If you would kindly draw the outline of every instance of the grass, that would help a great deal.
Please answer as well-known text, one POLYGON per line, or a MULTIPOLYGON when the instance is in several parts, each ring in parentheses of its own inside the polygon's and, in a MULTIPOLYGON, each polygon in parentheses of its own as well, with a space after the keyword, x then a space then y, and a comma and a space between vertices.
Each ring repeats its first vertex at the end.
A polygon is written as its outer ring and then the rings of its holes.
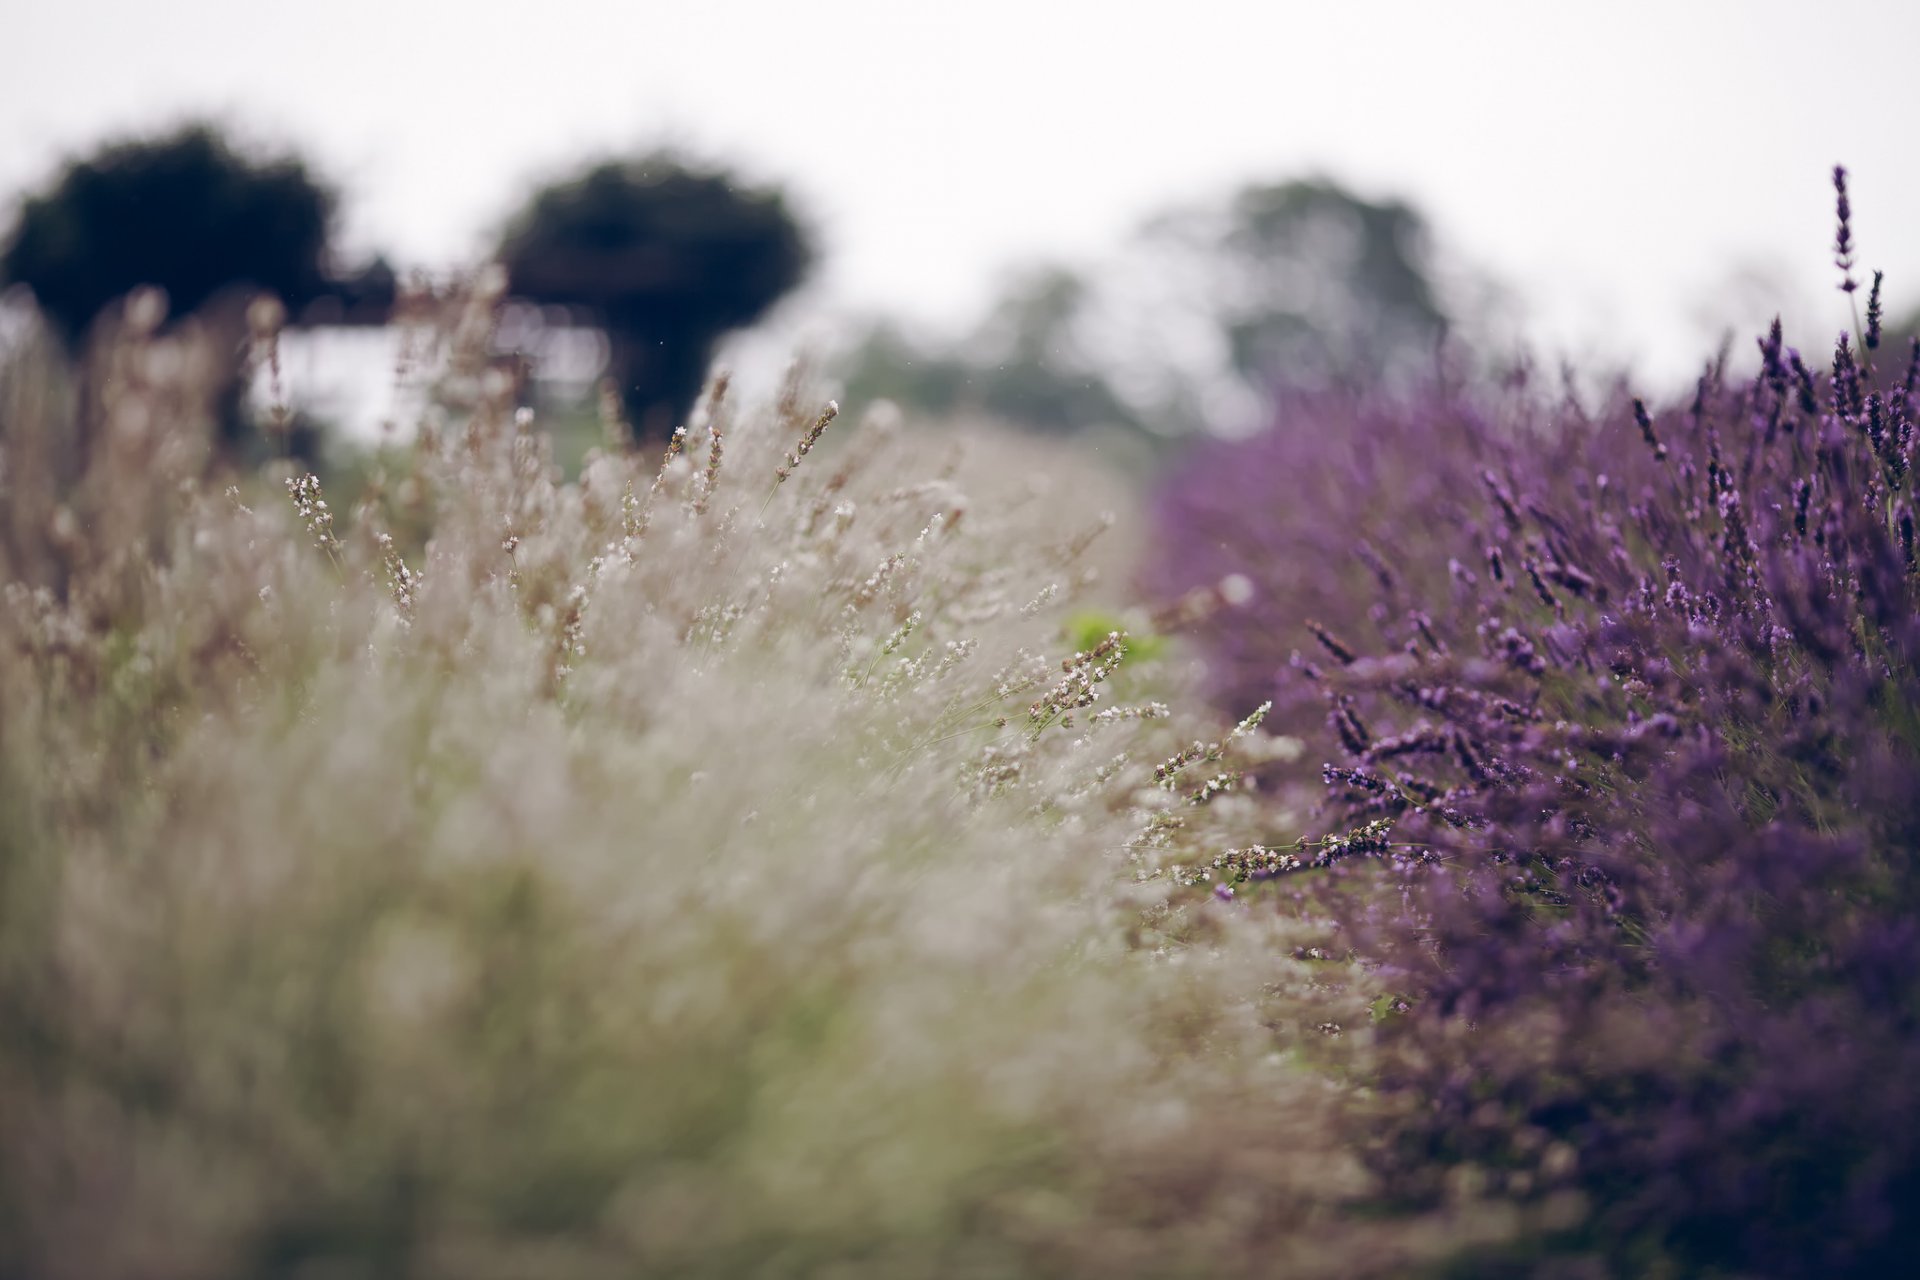
POLYGON ((1344 965, 1288 958, 1320 937, 1315 922, 1182 897, 1156 869, 1276 834, 1244 794, 1179 807, 1151 771, 1192 741, 1226 741, 1223 769, 1284 757, 1285 745, 1192 716, 1182 664, 1144 642, 1125 663, 1074 657, 1089 620, 1129 617, 1098 562, 1079 462, 988 445, 983 461, 928 467, 928 436, 846 419, 777 486, 773 475, 822 408, 799 383, 766 407, 707 402, 679 459, 602 450, 564 483, 538 427, 500 400, 468 323, 455 326, 437 413, 347 507, 285 475, 221 475, 187 338, 123 331, 98 357, 120 375, 83 394, 29 350, 6 371, 0 699, 0 1270, 3 1276, 1294 1275, 1392 1273, 1515 1225, 1491 1209, 1437 1220, 1359 1214, 1370 1188, 1354 1149, 1375 1107, 1356 1087, 1374 993, 1344 965), (92 414, 84 458, 58 451, 73 412, 92 414))

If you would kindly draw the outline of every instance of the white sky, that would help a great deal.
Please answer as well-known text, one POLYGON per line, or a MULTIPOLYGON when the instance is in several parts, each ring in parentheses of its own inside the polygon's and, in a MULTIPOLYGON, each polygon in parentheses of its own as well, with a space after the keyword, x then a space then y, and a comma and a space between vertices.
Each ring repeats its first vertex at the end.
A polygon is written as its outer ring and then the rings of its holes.
POLYGON ((293 143, 344 188, 348 246, 386 249, 403 264, 448 265, 470 258, 536 181, 563 173, 584 155, 672 142, 790 188, 827 252, 809 308, 871 307, 959 325, 987 300, 1007 267, 1039 259, 1094 262, 1146 214, 1249 181, 1327 172, 1369 195, 1403 195, 1426 209, 1446 249, 1494 274, 1520 297, 1538 340, 1620 359, 1664 380, 1689 372, 1728 321, 1747 333, 1784 305, 1793 341, 1815 351, 1830 343, 1847 313, 1833 285, 1831 164, 1850 166, 1862 267, 1886 267, 1894 312, 1920 304, 1920 194, 1912 67, 1920 42, 1920 3, 1760 0, 1465 0, 1169 4, 824 0, 684 0, 676 4, 465 0, 8 0, 0 65, 0 193, 36 185, 105 132, 149 131, 190 114, 214 114, 257 141, 293 143))

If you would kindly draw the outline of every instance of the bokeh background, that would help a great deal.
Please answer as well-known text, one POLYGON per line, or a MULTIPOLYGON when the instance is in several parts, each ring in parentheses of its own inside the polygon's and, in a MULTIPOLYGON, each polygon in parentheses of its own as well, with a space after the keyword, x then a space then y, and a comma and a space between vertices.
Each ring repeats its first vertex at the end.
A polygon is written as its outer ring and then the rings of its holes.
MULTIPOLYGON (((1145 228, 1201 228, 1246 188, 1318 179, 1364 203, 1406 205, 1427 229, 1418 263, 1457 344, 1505 356, 1524 338, 1538 358, 1630 373, 1655 391, 1678 387, 1726 334, 1755 333, 1777 311, 1818 334, 1849 322, 1830 264, 1833 163, 1851 167, 1862 263, 1904 280, 1920 275, 1920 191, 1898 50, 1920 47, 1920 9, 1897 3, 1380 3, 1351 6, 1195 2, 1174 8, 1073 3, 943 6, 838 0, 802 6, 732 0, 703 4, 272 4, 195 0, 164 6, 80 0, 10 14, 11 67, 0 81, 0 193, 39 191, 105 140, 155 136, 188 121, 210 121, 244 149, 297 156, 340 195, 330 254, 343 271, 380 258, 400 271, 452 272, 486 259, 535 191, 599 161, 660 152, 783 198, 812 250, 801 284, 728 352, 749 379, 801 348, 854 359, 854 389, 925 394, 894 365, 958 359, 962 388, 1020 343, 1050 351, 1056 381, 1109 384, 1078 400, 1043 387, 1031 417, 1127 417, 1157 433, 1258 427, 1260 400, 1221 382, 1220 301, 1240 276, 1145 228)), ((331 385, 294 390, 363 433, 385 415, 373 354, 351 375, 337 347, 327 359, 289 358, 293 382, 333 369, 331 385)), ((973 397, 1021 416, 1019 392, 973 397)), ((577 381, 582 357, 547 356, 577 381)))
POLYGON ((68 3, 10 11, 0 69, 0 1149, 0 1276, 740 1276, 1863 1277, 1907 1274, 1920 1237, 1920 272, 1909 75, 1920 6, 1864 3, 880 4, 68 3))

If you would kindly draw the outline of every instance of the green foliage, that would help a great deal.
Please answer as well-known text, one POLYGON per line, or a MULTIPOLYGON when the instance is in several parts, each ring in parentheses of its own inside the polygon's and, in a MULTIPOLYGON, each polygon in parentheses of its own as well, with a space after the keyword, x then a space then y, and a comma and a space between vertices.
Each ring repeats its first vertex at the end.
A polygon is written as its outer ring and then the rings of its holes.
POLYGON ((1123 633, 1126 637, 1125 648, 1121 664, 1150 662, 1164 655, 1167 647, 1166 638, 1143 630, 1137 624, 1115 613, 1102 610, 1081 610, 1069 616, 1066 622, 1067 641, 1077 651, 1092 651, 1111 633, 1123 633))

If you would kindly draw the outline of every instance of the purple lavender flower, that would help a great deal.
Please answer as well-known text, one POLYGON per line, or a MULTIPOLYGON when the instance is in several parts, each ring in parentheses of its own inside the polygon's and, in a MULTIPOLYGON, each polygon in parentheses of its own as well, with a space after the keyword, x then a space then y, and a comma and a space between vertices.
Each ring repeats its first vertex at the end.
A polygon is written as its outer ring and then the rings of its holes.
MULTIPOLYGON (((1326 397, 1293 402, 1266 435, 1200 452, 1158 499, 1162 551, 1148 578, 1167 598, 1235 572, 1257 585, 1250 608, 1211 614, 1195 630, 1227 706, 1276 700, 1275 720, 1321 753, 1324 831, 1391 815, 1395 836, 1431 856, 1397 860, 1386 847, 1329 863, 1315 908, 1336 916, 1357 954, 1389 973, 1413 1007, 1380 1026, 1379 1096, 1404 1103, 1396 1131, 1367 1149, 1395 1195, 1434 1197, 1466 1166, 1527 1201, 1577 1189, 1591 1212, 1558 1240, 1622 1273, 1876 1276, 1902 1271, 1919 1245, 1920 1045, 1920 601, 1911 463, 1920 342, 1901 378, 1883 381, 1843 335, 1824 374, 1788 346, 1776 321, 1751 381, 1712 367, 1684 403, 1656 411, 1621 393, 1594 411, 1526 388, 1443 385, 1403 403, 1326 397), (1288 660, 1312 640, 1337 660, 1325 668, 1288 660)), ((1836 261, 1851 286, 1853 250, 1844 170, 1836 170, 1836 261)), ((1875 273, 1864 351, 1879 345, 1880 277, 1875 273)))
POLYGON ((1850 224, 1851 211, 1847 188, 1847 172, 1843 166, 1836 165, 1831 173, 1836 195, 1836 209, 1837 225, 1835 241, 1835 264, 1842 273, 1841 291, 1852 294, 1859 286, 1851 274, 1855 261, 1850 224))
POLYGON ((1863 344, 1868 351, 1877 349, 1881 341, 1883 315, 1881 294, 1884 272, 1875 269, 1871 287, 1867 312, 1866 326, 1863 338, 1863 344))

